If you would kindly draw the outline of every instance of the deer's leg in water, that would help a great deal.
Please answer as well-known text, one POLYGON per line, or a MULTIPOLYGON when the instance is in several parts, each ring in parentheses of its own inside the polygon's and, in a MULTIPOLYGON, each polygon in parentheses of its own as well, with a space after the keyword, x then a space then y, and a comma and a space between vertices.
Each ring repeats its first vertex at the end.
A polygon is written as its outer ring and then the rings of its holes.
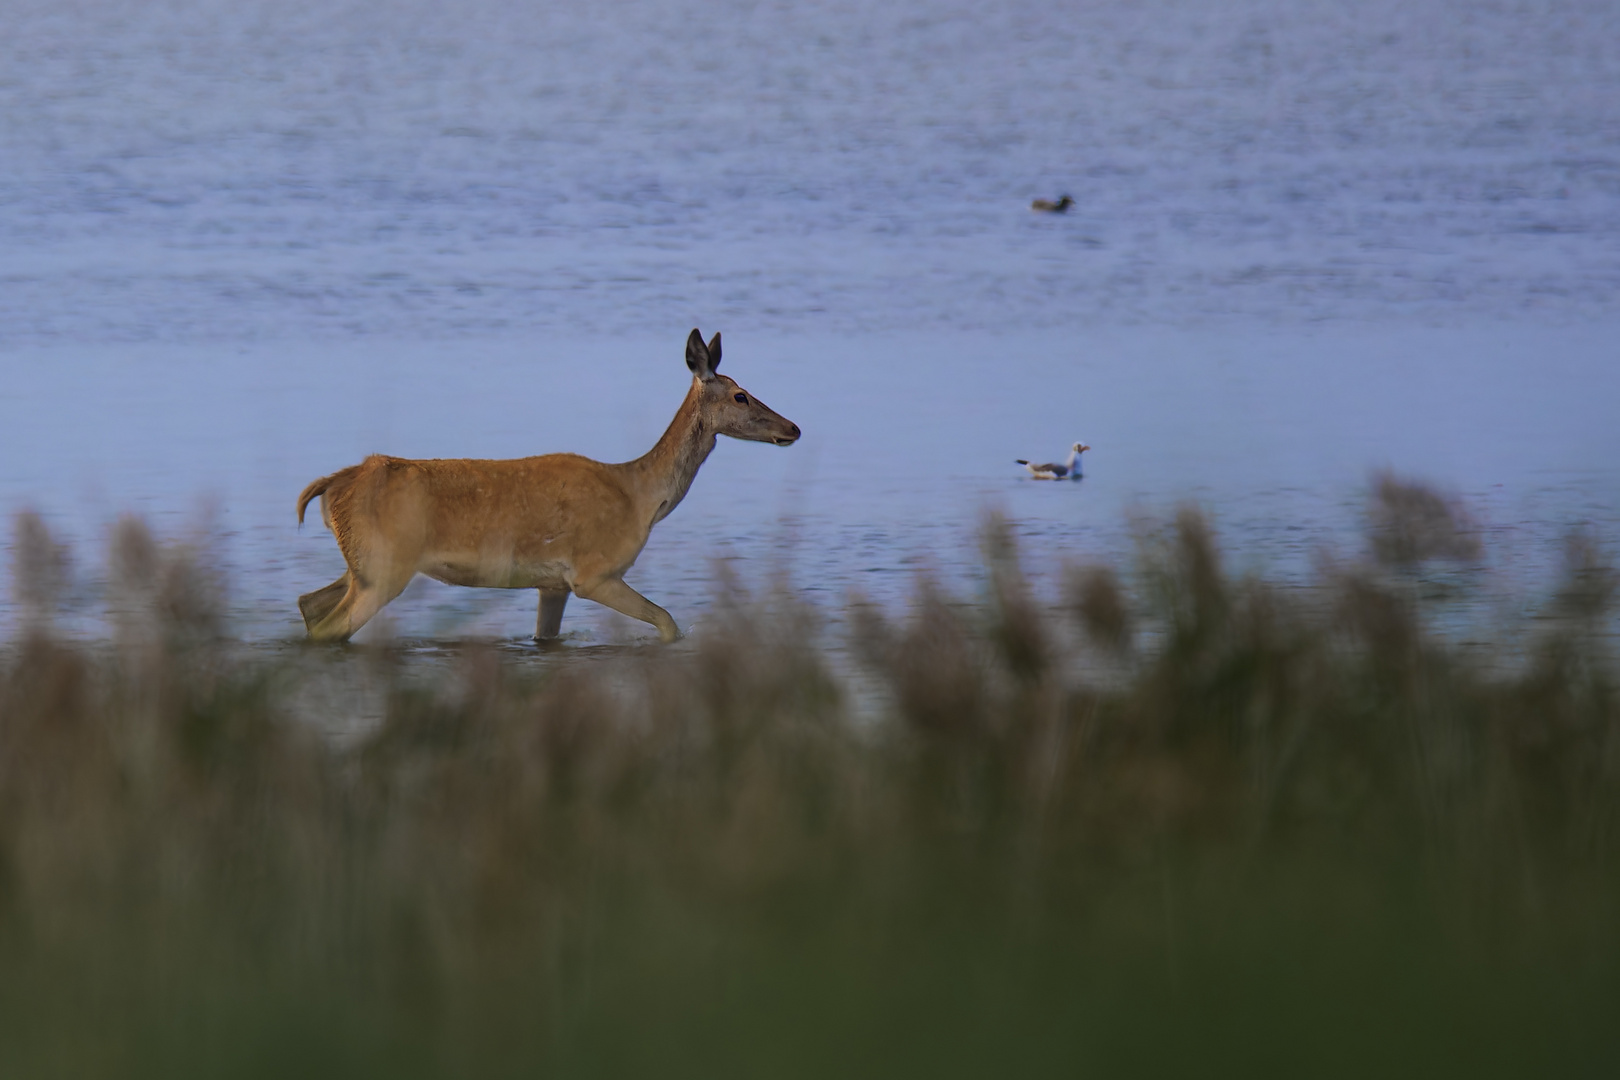
POLYGON ((362 627, 385 605, 400 594, 409 583, 414 573, 398 575, 396 579, 363 583, 351 571, 347 590, 342 599, 324 616, 308 628, 310 638, 319 641, 345 641, 362 627))
POLYGON ((540 598, 537 625, 535 636, 536 640, 551 640, 560 636, 560 626, 567 601, 570 593, 567 589, 551 590, 542 588, 538 590, 540 598))
POLYGON ((608 578, 586 583, 575 582, 574 594, 601 604, 628 616, 650 624, 658 629, 661 639, 666 643, 676 641, 680 635, 678 627, 669 613, 640 594, 619 578, 608 578))
POLYGON ((339 579, 327 586, 298 598, 298 606, 306 624, 306 628, 312 631, 314 626, 327 616, 343 598, 349 588, 350 574, 346 571, 339 579))

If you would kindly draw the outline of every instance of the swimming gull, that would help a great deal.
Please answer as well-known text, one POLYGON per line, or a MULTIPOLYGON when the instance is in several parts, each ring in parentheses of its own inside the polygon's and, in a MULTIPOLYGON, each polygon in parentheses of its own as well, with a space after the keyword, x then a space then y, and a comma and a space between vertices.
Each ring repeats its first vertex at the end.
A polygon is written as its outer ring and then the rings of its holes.
POLYGON ((1089 445, 1077 441, 1072 445, 1067 464, 1046 463, 1042 464, 1031 464, 1027 459, 1016 459, 1017 464, 1024 465, 1035 479, 1079 479, 1082 475, 1081 454, 1090 449, 1089 445))

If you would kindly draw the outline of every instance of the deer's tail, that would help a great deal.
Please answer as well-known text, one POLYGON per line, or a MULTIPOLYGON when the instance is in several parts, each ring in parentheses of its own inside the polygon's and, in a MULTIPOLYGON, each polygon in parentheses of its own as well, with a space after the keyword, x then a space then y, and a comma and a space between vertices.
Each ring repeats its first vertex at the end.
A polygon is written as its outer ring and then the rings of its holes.
POLYGON ((318 479, 309 484, 301 493, 297 502, 297 517, 299 525, 303 524, 307 505, 316 497, 323 494, 332 486, 351 477, 358 470, 360 466, 350 466, 335 473, 318 479))
MULTIPOLYGON (((1030 463, 1025 459, 1015 459, 1015 462, 1022 465, 1027 465, 1030 463)), ((300 522, 302 519, 301 512, 300 514, 300 522)), ((325 481, 318 481, 318 483, 322 483, 325 481)))

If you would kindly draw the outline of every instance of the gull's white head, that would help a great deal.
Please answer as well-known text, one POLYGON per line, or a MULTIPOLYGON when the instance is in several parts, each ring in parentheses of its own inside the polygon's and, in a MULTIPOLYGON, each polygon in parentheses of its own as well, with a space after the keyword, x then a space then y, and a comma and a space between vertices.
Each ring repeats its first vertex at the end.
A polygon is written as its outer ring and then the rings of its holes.
POLYGON ((1082 442, 1075 442, 1072 446, 1068 461, 1069 475, 1071 479, 1078 479, 1082 474, 1081 454, 1091 448, 1082 442))

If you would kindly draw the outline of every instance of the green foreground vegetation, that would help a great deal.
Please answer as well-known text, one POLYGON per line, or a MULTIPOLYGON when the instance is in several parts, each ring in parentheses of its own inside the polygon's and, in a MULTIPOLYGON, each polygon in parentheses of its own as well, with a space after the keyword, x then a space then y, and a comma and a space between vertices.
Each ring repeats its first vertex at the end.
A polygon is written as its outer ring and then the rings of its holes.
POLYGON ((725 582, 705 632, 676 646, 533 654, 467 642, 431 668, 390 645, 253 652, 222 636, 214 578, 192 553, 125 521, 112 541, 108 640, 77 643, 51 631, 66 559, 35 516, 19 517, 12 565, 24 624, 0 661, 0 1076, 662 1076, 1620 1075, 1620 718, 1611 635, 1616 576, 1589 539, 1571 539, 1564 582, 1543 602, 1535 634, 1488 663, 1434 631, 1422 568, 1478 555, 1476 539, 1445 499, 1386 477, 1374 489, 1365 560, 1326 565, 1308 590, 1224 573, 1208 523, 1192 510, 1145 539, 1132 571, 1070 567, 1060 605, 1036 603, 1005 523, 987 524, 984 592, 965 602, 920 579, 909 614, 853 604, 844 650, 862 669, 839 676, 811 609, 784 587, 751 597, 725 582), (317 677, 380 686, 382 720, 361 738, 320 736, 317 677))

